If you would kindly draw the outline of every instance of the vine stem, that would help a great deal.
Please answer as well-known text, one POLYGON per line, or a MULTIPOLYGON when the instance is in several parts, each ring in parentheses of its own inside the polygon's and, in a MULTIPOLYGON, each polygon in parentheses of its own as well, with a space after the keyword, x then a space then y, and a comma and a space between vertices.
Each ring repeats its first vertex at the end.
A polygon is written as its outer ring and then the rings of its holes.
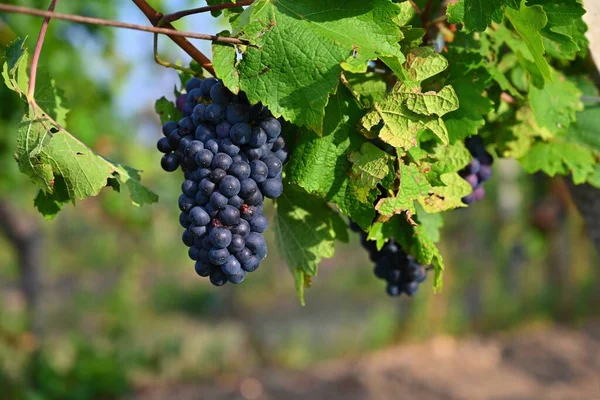
MULTIPOLYGON (((44 18, 37 41, 35 49, 33 54, 31 67, 30 78, 27 95, 28 99, 33 99, 34 97, 36 83, 37 73, 37 69, 43 45, 48 28, 51 17, 49 16, 44 18)), ((49 12, 53 12, 59 0, 52 0, 50 5, 48 9, 49 12)))
POLYGON ((414 0, 409 0, 409 1, 411 5, 415 11, 417 15, 421 15, 422 14, 422 10, 419 7, 415 2, 414 0))
POLYGON ((136 30, 166 35, 172 38, 177 37, 182 39, 189 43, 185 38, 187 37, 191 38, 231 44, 248 44, 244 41, 239 39, 214 35, 196 33, 192 32, 178 31, 172 27, 165 27, 147 26, 97 18, 78 15, 59 13, 29 8, 28 7, 0 4, 0 11, 11 13, 16 13, 46 18, 48 19, 52 18, 79 23, 97 25, 136 30))
POLYGON ((244 6, 248 6, 254 3, 254 0, 245 0, 234 3, 227 3, 201 7, 192 9, 184 10, 169 14, 165 15, 158 21, 157 26, 163 26, 166 24, 171 23, 189 15, 197 14, 206 12, 232 8, 244 6))

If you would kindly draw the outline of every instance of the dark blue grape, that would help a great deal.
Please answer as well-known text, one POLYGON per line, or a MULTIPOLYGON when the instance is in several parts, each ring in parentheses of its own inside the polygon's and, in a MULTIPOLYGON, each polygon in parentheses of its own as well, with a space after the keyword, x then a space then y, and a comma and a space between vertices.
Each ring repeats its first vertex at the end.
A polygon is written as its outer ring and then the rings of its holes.
POLYGON ((234 124, 245 122, 245 123, 249 122, 249 116, 247 107, 240 104, 232 103, 227 106, 226 111, 226 118, 231 124, 236 125, 234 124))
POLYGON ((177 154, 173 153, 166 153, 160 160, 160 165, 164 170, 168 172, 172 172, 179 168, 179 157, 177 154))
POLYGON ((185 116, 189 116, 192 114, 194 106, 197 105, 194 103, 185 103, 183 106, 182 110, 181 110, 183 115, 185 116))
POLYGON ((209 174, 209 178, 213 183, 218 184, 227 174, 227 172, 222 169, 218 168, 213 170, 212 170, 210 176, 209 174))
POLYGON ((240 217, 240 213, 238 209, 232 206, 228 205, 225 208, 219 211, 218 217, 224 225, 231 226, 235 225, 239 223, 240 217))
POLYGON ((182 137, 179 143, 179 149, 185 156, 185 149, 192 141, 194 139, 190 136, 185 136, 183 137, 182 137))
POLYGON ((214 124, 218 124, 225 119, 225 109, 221 105, 213 103, 207 106, 205 112, 205 116, 208 121, 214 124))
POLYGON ((216 136, 212 129, 208 125, 204 124, 199 124, 201 125, 198 125, 195 131, 195 138, 205 144, 208 140, 216 138, 216 136))
POLYGON ((216 125, 216 133, 218 137, 223 139, 225 138, 229 138, 232 125, 229 121, 225 120, 216 125))
POLYGON ((187 196, 191 198, 195 198, 198 188, 198 183, 192 180, 185 180, 182 184, 182 192, 187 196))
POLYGON ((252 206, 246 205, 242 207, 240 217, 241 215, 241 218, 247 221, 249 221, 259 214, 259 210, 256 206, 252 206))
POLYGON ((243 263, 241 263, 242 267, 242 269, 248 272, 253 272, 258 268, 260 263, 260 259, 257 256, 253 255, 249 258, 249 260, 243 263))
POLYGON ((193 260, 198 260, 199 254, 200 249, 196 246, 195 245, 191 247, 190 247, 188 251, 188 256, 193 260))
POLYGON ((245 162, 241 161, 237 161, 239 162, 234 162, 231 166, 228 172, 232 175, 239 179, 241 181, 243 181, 249 178, 251 173, 251 169, 249 164, 245 162))
POLYGON ((171 133, 173 131, 179 127, 175 121, 167 121, 162 127, 162 132, 165 137, 168 137, 171 133))
POLYGON ((246 247, 250 249, 254 255, 258 256, 262 260, 266 255, 266 251, 267 247, 263 236, 259 233, 255 232, 251 232, 245 240, 246 247))
POLYGON ((203 80, 200 86, 200 88, 204 97, 209 98, 211 89, 218 81, 214 78, 210 77, 203 80))
POLYGON ((228 247, 230 244, 232 239, 232 235, 230 231, 225 228, 215 227, 210 231, 209 236, 211 243, 215 248, 220 249, 228 247))
POLYGON ((163 137, 157 141, 157 149, 162 153, 168 153, 172 151, 172 149, 169 144, 168 138, 164 137, 163 137))
POLYGON ((235 235, 232 235, 232 239, 230 245, 228 246, 228 250, 233 254, 237 253, 245 247, 245 241, 243 237, 237 234, 233 234, 235 235))
POLYGON ((245 238, 250 234, 251 230, 250 224, 245 220, 244 219, 240 219, 239 223, 231 228, 232 235, 233 234, 238 235, 242 237, 243 238, 245 238))
POLYGON ((195 238, 199 238, 204 236, 206 234, 207 230, 206 226, 195 226, 193 225, 188 228, 195 238))
POLYGON ((203 193, 197 192, 195 199, 197 205, 202 206, 208 204, 209 200, 209 197, 202 194, 203 193))
POLYGON ((245 247, 239 251, 235 253, 235 256, 242 265, 246 263, 251 259, 252 255, 252 252, 247 248, 245 247))
POLYGON ((205 149, 206 149, 210 150, 213 154, 217 154, 218 153, 219 145, 217 141, 213 139, 209 139, 209 140, 205 142, 205 149))
POLYGON ((222 272, 226 275, 237 275, 242 273, 244 271, 241 269, 241 265, 240 263, 234 256, 230 255, 227 260, 222 266, 221 268, 222 272))
POLYGON ((246 123, 238 123, 233 125, 230 131, 230 137, 233 142, 239 145, 243 145, 248 144, 252 136, 252 128, 246 123))
POLYGON ((399 296, 402 292, 402 291, 399 285, 395 284, 389 283, 386 288, 386 291, 390 296, 395 297, 399 296))
POLYGON ((215 169, 219 168, 224 170, 227 171, 232 164, 232 160, 230 156, 224 153, 217 153, 213 158, 211 165, 211 168, 215 169))
POLYGON ((259 215, 257 216, 256 216, 250 220, 250 225, 253 232, 255 232, 262 233, 266 231, 268 227, 268 219, 263 215, 259 215))
POLYGON ((199 125, 206 120, 205 112, 206 108, 206 105, 202 104, 198 104, 193 109, 191 117, 194 124, 194 125, 198 126, 199 125))
POLYGON ((220 151, 232 157, 240 153, 240 147, 236 145, 228 138, 225 139, 222 139, 219 145, 219 151, 220 151))
POLYGON ((198 275, 202 277, 206 277, 210 276, 213 271, 214 271, 215 267, 209 263, 200 261, 196 261, 195 266, 195 271, 198 275))
POLYGON ((219 209, 210 204, 211 203, 207 204, 205 208, 211 219, 215 219, 217 217, 219 210, 219 209))
POLYGON ((466 168, 467 172, 471 174, 476 174, 480 171, 481 165, 481 164, 477 158, 474 158, 469 164, 466 168))
POLYGON ((250 162, 251 173, 250 177, 257 183, 263 182, 267 179, 268 173, 268 168, 266 164, 262 161, 258 160, 255 160, 250 162))
POLYGON ((208 197, 212 194, 214 190, 216 185, 208 179, 204 178, 201 182, 200 180, 199 188, 199 192, 203 195, 208 197))
POLYGON ((227 282, 227 278, 222 272, 220 269, 216 268, 217 269, 214 269, 209 278, 211 283, 215 286, 222 286, 226 284, 227 282))
POLYGON ((268 178, 273 178, 277 176, 281 173, 282 169, 282 162, 277 157, 273 156, 268 156, 264 161, 268 169, 268 178))
POLYGON ((189 247, 191 247, 193 244, 194 246, 194 237, 190 231, 189 230, 185 230, 182 235, 182 240, 185 245, 189 247))
POLYGON ((226 207, 228 203, 228 198, 222 195, 221 193, 217 192, 213 192, 210 197, 210 202, 213 206, 214 207, 218 209, 222 209, 226 207))
POLYGON ((195 77, 193 77, 186 83, 185 88, 188 93, 197 88, 200 88, 203 81, 202 80, 202 79, 195 77))
POLYGON ((493 175, 493 171, 491 167, 491 166, 483 164, 477 174, 477 177, 483 182, 487 181, 491 179, 493 175))
POLYGON ((203 239, 198 239, 198 237, 195 241, 195 246, 199 248, 198 256, 197 260, 202 262, 205 263, 210 263, 208 250, 204 248, 203 248, 201 243, 203 239), (200 243, 196 243, 199 241, 200 243), (197 245, 200 244, 200 246, 197 245))
POLYGON ((403 283, 401 288, 403 292, 407 294, 408 296, 412 296, 418 292, 418 288, 419 286, 418 282, 414 281, 410 282, 403 283))
POLYGON ((180 144, 181 137, 182 137, 179 131, 179 129, 174 129, 171 133, 168 138, 168 142, 170 147, 173 149, 178 149, 180 144))
POLYGON ((194 159, 197 153, 205 149, 203 143, 197 140, 193 140, 185 147, 184 154, 186 157, 194 159))
POLYGON ((200 206, 196 206, 190 210, 189 214, 189 218, 192 223, 197 226, 207 226, 210 222, 210 217, 205 208, 200 206))
POLYGON ((189 214, 187 213, 182 212, 179 218, 180 224, 182 227, 187 229, 191 224, 190 217, 189 219, 189 214))
POLYGON ((263 157, 263 154, 262 147, 258 148, 251 148, 247 150, 246 154, 249 161, 259 160, 259 159, 263 157))
POLYGON ((179 197, 179 198, 178 202, 180 210, 183 212, 187 212, 191 210, 194 206, 195 204, 195 200, 183 194, 179 197))
POLYGON ((204 149, 196 153, 195 157, 195 161, 197 165, 201 168, 205 168, 210 167, 213 158, 213 154, 210 150, 204 149))
POLYGON ((241 271, 239 274, 233 275, 228 275, 227 277, 228 281, 232 283, 233 284, 238 284, 242 283, 245 279, 246 275, 246 271, 242 270, 241 271))
POLYGON ((285 142, 284 138, 280 136, 281 137, 279 137, 273 141, 271 150, 274 152, 281 150, 285 148, 285 142))
MULTIPOLYGON (((205 251, 210 251, 213 247, 211 242, 208 236, 207 235, 202 238, 201 248, 207 250, 205 251)), ((210 256, 209 258, 209 263, 210 261, 210 256)))
POLYGON ((277 138, 281 133, 281 125, 279 121, 277 119, 273 118, 269 118, 262 120, 259 124, 259 126, 264 130, 267 135, 268 138, 277 138))
POLYGON ((223 178, 219 184, 219 191, 224 195, 229 198, 237 195, 240 191, 240 181, 232 175, 228 175, 223 178))
POLYGON ((181 135, 184 136, 191 134, 193 134, 195 130, 196 129, 192 119, 189 117, 184 117, 178 122, 179 130, 181 135))
POLYGON ((267 141, 267 136, 263 129, 256 126, 252 128, 252 135, 249 144, 251 147, 258 148, 264 145, 267 141))
POLYGON ((259 190, 258 189, 255 193, 245 199, 245 203, 250 206, 258 206, 262 204, 264 200, 263 196, 259 190))
POLYGON ((282 164, 286 162, 288 157, 288 153, 286 149, 281 149, 279 150, 274 152, 274 154, 277 158, 281 160, 282 164))
POLYGON ((271 178, 259 184, 259 187, 263 195, 266 197, 274 199, 280 197, 283 192, 283 184, 280 178, 271 178))
POLYGON ((186 96, 186 102, 189 103, 196 104, 200 100, 202 96, 202 92, 199 88, 195 88, 188 92, 186 96))
POLYGON ((475 197, 473 193, 470 194, 462 198, 461 200, 464 204, 469 205, 474 203, 475 201, 475 197))
POLYGON ((228 250, 225 248, 212 248, 209 252, 209 259, 212 264, 216 265, 220 265, 224 264, 227 260, 230 254, 228 250))
POLYGON ((233 94, 224 86, 222 82, 218 82, 214 84, 210 90, 210 96, 213 102, 220 104, 227 104, 230 100, 233 94))
POLYGON ((243 205, 244 201, 243 199, 236 195, 237 196, 232 196, 232 197, 228 199, 228 204, 238 209, 243 205))

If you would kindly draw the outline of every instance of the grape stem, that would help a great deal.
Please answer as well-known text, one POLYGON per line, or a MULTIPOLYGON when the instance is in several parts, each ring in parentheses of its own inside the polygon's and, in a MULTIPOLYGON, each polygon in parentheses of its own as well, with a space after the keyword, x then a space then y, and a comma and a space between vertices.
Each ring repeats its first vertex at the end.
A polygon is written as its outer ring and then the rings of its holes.
MULTIPOLYGON (((43 21, 37 41, 35 49, 33 54, 31 67, 30 78, 27 95, 28 99, 33 99, 34 97, 36 83, 37 73, 37 69, 43 45, 48 28, 51 17, 50 16, 46 16, 43 21)), ((59 0, 52 0, 50 5, 48 9, 49 12, 53 12, 59 0)))
POLYGON ((189 15, 198 14, 206 12, 232 8, 246 6, 248 6, 255 2, 253 0, 245 0, 234 3, 227 3, 201 7, 192 9, 184 10, 169 14, 165 15, 158 21, 157 26, 163 26, 167 24, 171 23, 189 15))

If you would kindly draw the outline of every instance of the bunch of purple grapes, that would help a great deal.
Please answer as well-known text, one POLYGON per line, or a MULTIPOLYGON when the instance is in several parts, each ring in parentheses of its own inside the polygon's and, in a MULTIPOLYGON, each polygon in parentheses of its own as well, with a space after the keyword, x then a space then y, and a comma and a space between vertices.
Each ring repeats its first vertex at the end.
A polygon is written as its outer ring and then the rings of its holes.
POLYGON ((466 139, 465 143, 473 158, 469 165, 462 170, 460 174, 472 187, 472 192, 466 196, 462 198, 462 202, 468 205, 481 200, 485 197, 485 191, 483 184, 492 178, 493 173, 492 169, 493 159, 492 155, 486 151, 482 139, 478 136, 474 136, 466 139))
POLYGON ((412 257, 405 253, 399 244, 390 238, 380 250, 378 250, 375 242, 367 240, 367 234, 357 225, 351 222, 351 229, 356 232, 360 233, 362 246, 367 249, 371 261, 375 263, 374 272, 375 276, 387 282, 386 290, 389 296, 396 297, 404 293, 410 297, 417 293, 420 283, 424 282, 427 276, 427 269, 422 266, 412 257))
POLYGON ((268 222, 263 213, 264 198, 278 198, 283 192, 282 167, 288 156, 284 140, 281 136, 281 123, 261 104, 251 106, 244 94, 234 95, 219 81, 213 78, 202 79, 193 78, 186 83, 186 93, 177 98, 176 105, 184 117, 177 122, 171 121, 164 124, 162 130, 164 136, 157 143, 158 150, 164 154, 161 160, 161 166, 167 173, 182 168, 185 180, 182 185, 182 194, 179 199, 180 223, 184 229, 182 240, 189 249, 189 257, 195 261, 195 269, 198 275, 209 278, 212 284, 220 287, 228 282, 238 284, 244 280, 247 272, 254 272, 267 254, 267 247, 262 233, 268 228, 268 222))

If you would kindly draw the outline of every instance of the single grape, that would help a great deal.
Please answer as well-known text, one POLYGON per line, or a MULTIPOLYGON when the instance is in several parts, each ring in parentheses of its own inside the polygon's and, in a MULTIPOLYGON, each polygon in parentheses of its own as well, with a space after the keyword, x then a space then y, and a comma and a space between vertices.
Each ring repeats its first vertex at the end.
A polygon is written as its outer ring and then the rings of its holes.
POLYGON ((195 126, 191 117, 184 117, 178 122, 179 130, 181 135, 184 136, 192 134, 195 130, 195 126))
POLYGON ((483 182, 485 182, 491 179, 493 175, 493 172, 491 166, 483 164, 477 174, 477 177, 483 182))
POLYGON ((283 192, 283 184, 280 178, 271 178, 259 184, 259 187, 263 195, 266 197, 274 199, 280 197, 283 192))
POLYGON ((262 161, 258 160, 250 161, 251 174, 251 178, 257 183, 263 182, 267 179, 268 173, 268 168, 266 164, 262 161))
POLYGON ((218 137, 223 139, 225 138, 229 138, 232 125, 229 121, 225 120, 216 125, 216 133, 218 137))
POLYGON ((205 206, 206 211, 209 215, 211 219, 215 219, 217 217, 219 210, 219 209, 215 207, 211 204, 210 203, 205 206))
POLYGON ((186 180, 182 183, 182 187, 181 187, 183 194, 191 198, 195 198, 198 188, 198 183, 192 180, 186 180))
POLYGON ((233 176, 228 175, 223 178, 219 184, 219 191, 224 195, 229 198, 237 195, 240 191, 241 186, 239 180, 233 176))
POLYGON ((205 149, 206 149, 210 150, 213 154, 217 154, 218 153, 219 145, 217 141, 213 139, 209 139, 209 140, 205 142, 205 149))
POLYGON ((260 122, 259 126, 264 130, 268 137, 269 138, 277 138, 281 133, 281 125, 279 121, 277 119, 273 118, 268 118, 260 122))
POLYGON ((476 188, 478 186, 479 182, 477 175, 473 174, 469 174, 462 179, 464 179, 470 184, 472 188, 476 188))
POLYGON ((261 159, 263 156, 262 146, 259 148, 252 148, 248 149, 246 153, 248 160, 252 161, 261 159))
POLYGON ((212 86, 210 90, 210 96, 214 103, 221 104, 227 104, 230 100, 233 94, 224 86, 222 82, 218 82, 212 86))
POLYGON ((191 117, 194 124, 194 125, 198 126, 199 125, 206 120, 205 112, 206 108, 206 105, 202 104, 197 104, 193 109, 191 117))
POLYGON ((220 104, 212 103, 214 104, 209 104, 206 108, 205 112, 205 116, 208 121, 214 124, 218 124, 225 119, 225 110, 220 104))
POLYGON ((180 144, 181 137, 182 137, 179 131, 179 129, 174 129, 170 134, 168 138, 168 142, 170 147, 173 149, 178 149, 180 144))
POLYGON ((209 150, 205 149, 198 151, 195 156, 195 161, 197 165, 201 168, 206 168, 210 166, 212 162, 213 157, 213 153, 209 150))
POLYGON ((227 106, 226 111, 226 118, 230 123, 234 125, 238 123, 249 122, 249 116, 247 107, 240 104, 232 103, 227 106))
POLYGON ((185 87, 187 93, 188 91, 188 93, 197 88, 200 88, 203 81, 202 80, 202 79, 196 77, 192 77, 186 84, 185 87))
POLYGON ((481 167, 481 164, 477 158, 473 158, 472 160, 466 168, 469 173, 473 174, 477 174, 479 171, 481 167))
POLYGON ((251 173, 251 169, 249 164, 245 162, 241 161, 237 161, 239 162, 234 162, 231 166, 229 170, 229 174, 233 175, 241 181, 243 181, 249 178, 251 173))
POLYGON ((193 225, 188 228, 189 230, 195 238, 199 238, 204 236, 206 234, 207 230, 206 226, 195 226, 193 225))
POLYGON ((210 275, 210 282, 215 286, 222 286, 227 283, 227 278, 225 274, 219 269, 217 268, 216 267, 210 275))
POLYGON ((162 132, 165 137, 168 137, 171 133, 174 130, 178 128, 178 126, 176 122, 174 121, 167 121, 162 127, 162 132))
POLYGON ((230 137, 233 142, 239 145, 243 145, 248 144, 252 136, 252 128, 246 123, 238 123, 233 125, 230 131, 230 137))
POLYGON ((210 92, 212 87, 218 82, 217 79, 209 77, 209 78, 204 79, 201 83, 200 88, 204 97, 209 98, 210 96, 210 92))
POLYGON ((226 207, 228 203, 228 198, 224 196, 220 193, 215 191, 211 194, 210 199, 210 204, 214 207, 218 209, 222 209, 226 207))
POLYGON ((208 140, 216 138, 216 136, 211 127, 206 124, 200 124, 196 127, 195 132, 195 138, 205 144, 208 140))
POLYGON ((232 197, 228 199, 228 204, 238 209, 243 205, 244 201, 243 199, 236 195, 237 196, 232 196, 232 197))
POLYGON ((277 157, 273 156, 268 156, 264 161, 268 169, 268 178, 273 178, 279 175, 282 171, 282 162, 277 157))
POLYGON ((462 198, 461 200, 464 204, 469 205, 474 203, 476 199, 473 193, 470 194, 462 198))
POLYGON ((211 166, 214 169, 220 168, 221 169, 227 171, 232 164, 232 160, 230 156, 224 153, 218 153, 213 157, 212 161, 211 166))
POLYGON ((254 255, 257 255, 261 260, 266 254, 266 244, 263 235, 259 233, 255 232, 251 232, 245 240, 246 247, 250 249, 254 255))
POLYGON ((260 259, 257 256, 253 255, 247 261, 241 264, 242 265, 242 269, 248 272, 253 272, 258 268, 260 263, 260 259))
POLYGON ((239 251, 235 253, 235 256, 242 265, 246 263, 251 260, 252 254, 252 252, 247 248, 245 247, 239 251))
POLYGON ((389 283, 386 288, 388 295, 395 297, 399 296, 402 292, 402 291, 399 285, 389 283))
POLYGON ((232 234, 228 229, 224 228, 215 227, 210 231, 209 236, 211 243, 215 248, 220 249, 228 247, 231 242, 232 238, 232 234))
POLYGON ((202 277, 206 277, 210 276, 215 268, 214 266, 209 263, 206 262, 196 261, 195 266, 195 270, 198 275, 202 277))
POLYGON ((194 246, 194 237, 190 231, 189 230, 185 230, 182 235, 182 240, 185 245, 189 247, 191 247, 193 244, 194 246))
POLYGON ((240 213, 238 209, 232 206, 228 205, 225 208, 219 211, 218 217, 223 224, 228 226, 232 226, 238 224, 240 219, 240 213))
POLYGON ((228 250, 225 248, 213 248, 209 250, 209 258, 211 263, 215 265, 223 265, 227 260, 230 254, 228 250))
POLYGON ((284 138, 280 136, 281 137, 279 137, 273 141, 271 150, 274 152, 281 150, 285 148, 285 142, 284 138))
POLYGON ((227 174, 228 173, 224 170, 219 168, 213 170, 209 176, 209 178, 213 183, 218 184, 227 174))
POLYGON ((188 251, 188 256, 193 260, 198 260, 199 254, 200 249, 197 246, 193 245, 195 246, 191 246, 188 251))
POLYGON ((241 271, 239 274, 233 275, 228 275, 227 277, 228 281, 232 283, 233 284, 238 284, 242 283, 245 279, 246 275, 246 271, 242 270, 241 271))
POLYGON ((196 206, 191 209, 189 213, 189 219, 194 225, 199 226, 207 226, 210 222, 210 217, 205 208, 200 206, 196 206))
POLYGON ((286 162, 288 157, 288 153, 286 149, 284 148, 285 149, 281 149, 274 152, 274 154, 277 158, 281 160, 282 164, 286 162))
POLYGON ((251 147, 258 148, 262 146, 266 143, 268 138, 267 135, 262 128, 256 126, 252 128, 252 135, 249 144, 251 147))
POLYGON ((214 190, 216 185, 208 179, 204 178, 201 182, 200 180, 199 188, 199 192, 203 195, 208 197, 212 194, 214 190))
POLYGON ((231 228, 232 235, 233 234, 238 235, 242 237, 243 238, 245 238, 250 234, 251 230, 250 224, 246 220, 242 219, 240 219, 239 223, 231 228))
POLYGON ((263 215, 258 215, 250 220, 250 225, 253 232, 255 232, 262 233, 266 231, 268 227, 268 219, 263 215))
POLYGON ((476 201, 480 201, 484 199, 486 193, 484 188, 482 187, 478 187, 472 193, 475 200, 476 201))
POLYGON ((169 144, 168 138, 164 137, 163 137, 157 141, 157 149, 162 153, 168 153, 172 151, 172 149, 169 144))
POLYGON ((238 155, 240 151, 240 147, 234 144, 229 138, 222 139, 219 145, 219 151, 224 153, 230 156, 231 157, 238 155))
POLYGON ((203 143, 197 140, 193 140, 185 147, 184 154, 185 156, 189 158, 194 159, 197 153, 205 149, 203 143))
POLYGON ((182 212, 179 217, 180 224, 182 227, 187 229, 191 224, 190 218, 188 213, 182 212))
POLYGON ((180 210, 183 212, 187 212, 191 210, 194 206, 195 204, 195 200, 183 194, 179 197, 179 198, 178 202, 180 210))
POLYGON ((233 254, 237 253, 245 247, 245 241, 243 237, 237 234, 233 234, 231 242, 229 246, 228 245, 228 250, 233 254))
POLYGON ((230 255, 227 260, 222 266, 221 268, 222 272, 226 275, 237 275, 242 273, 243 271, 240 263, 234 256, 230 255))
POLYGON ((258 191, 258 187, 254 179, 246 179, 241 181, 239 195, 242 199, 246 199, 253 195, 258 191))
POLYGON ((259 206, 263 203, 264 199, 262 193, 258 190, 250 196, 245 199, 245 203, 250 206, 259 206))

